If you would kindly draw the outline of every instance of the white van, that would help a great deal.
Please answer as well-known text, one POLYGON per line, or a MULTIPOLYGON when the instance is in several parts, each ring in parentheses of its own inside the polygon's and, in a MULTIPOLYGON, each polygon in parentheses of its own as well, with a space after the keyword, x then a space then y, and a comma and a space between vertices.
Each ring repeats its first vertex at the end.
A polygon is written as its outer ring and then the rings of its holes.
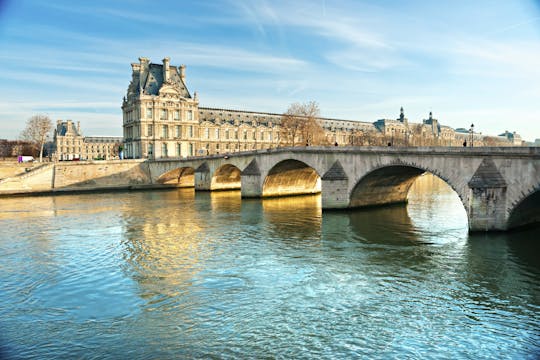
POLYGON ((36 161, 35 160, 33 156, 19 156, 19 160, 18 158, 19 163, 30 162, 36 161))

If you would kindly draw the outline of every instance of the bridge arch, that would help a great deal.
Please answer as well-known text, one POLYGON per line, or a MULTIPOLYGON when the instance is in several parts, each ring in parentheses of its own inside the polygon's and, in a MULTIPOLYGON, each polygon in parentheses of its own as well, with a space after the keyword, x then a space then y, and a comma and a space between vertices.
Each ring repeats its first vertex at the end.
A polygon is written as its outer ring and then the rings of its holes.
POLYGON ((460 193, 453 183, 436 171, 416 165, 408 164, 400 162, 385 165, 377 167, 371 170, 359 179, 350 192, 349 203, 349 207, 361 207, 385 205, 401 203, 406 203, 408 198, 409 191, 418 177, 425 173, 429 173, 440 179, 450 187, 459 198, 469 218, 466 204, 464 201, 464 195, 460 193))
POLYGON ((536 224, 540 223, 540 183, 534 190, 525 196, 517 202, 515 206, 511 210, 508 218, 507 225, 507 229, 515 228, 530 224, 536 223, 536 224))
POLYGON ((194 175, 195 169, 192 167, 181 167, 169 171, 159 176, 157 183, 165 185, 180 187, 194 187, 194 175))
POLYGON ((302 161, 294 159, 286 159, 275 164, 268 172, 264 180, 262 188, 262 197, 285 196, 301 195, 310 194, 316 194, 321 192, 321 178, 317 171, 309 165, 302 161))
POLYGON ((226 163, 215 170, 211 180, 211 190, 237 190, 241 188, 241 170, 236 166, 230 163, 226 163))

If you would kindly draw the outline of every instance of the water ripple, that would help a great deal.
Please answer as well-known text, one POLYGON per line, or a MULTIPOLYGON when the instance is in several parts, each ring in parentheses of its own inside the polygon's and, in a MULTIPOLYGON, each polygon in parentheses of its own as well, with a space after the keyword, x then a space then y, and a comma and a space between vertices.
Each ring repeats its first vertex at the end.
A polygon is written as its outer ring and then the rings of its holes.
POLYGON ((452 192, 432 196, 412 192, 408 206, 322 214, 319 197, 241 201, 239 193, 195 194, 192 189, 118 194, 6 199, 0 204, 2 229, 0 267, 0 356, 27 358, 151 359, 158 358, 368 358, 373 359, 446 358, 534 358, 540 351, 540 267, 537 261, 538 231, 469 238, 462 202, 452 192))

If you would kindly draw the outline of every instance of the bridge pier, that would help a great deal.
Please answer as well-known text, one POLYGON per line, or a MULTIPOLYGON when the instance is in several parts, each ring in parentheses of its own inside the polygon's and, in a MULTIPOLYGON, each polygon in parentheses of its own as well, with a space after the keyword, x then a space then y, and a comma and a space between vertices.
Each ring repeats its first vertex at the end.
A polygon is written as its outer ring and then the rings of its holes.
POLYGON ((212 174, 207 163, 205 162, 196 169, 194 175, 194 186, 196 191, 210 191, 212 182, 212 174))
POLYGON ((349 200, 348 185, 349 182, 348 177, 338 159, 327 172, 323 176, 321 179, 321 193, 322 209, 343 209, 348 207, 350 202, 349 200))
POLYGON ((496 231, 507 230, 506 201, 507 186, 506 182, 498 170, 492 159, 485 158, 480 165, 471 179, 468 184, 470 192, 468 212, 469 218, 469 231, 473 232, 478 231, 496 231))
POLYGON ((261 173, 258 165, 255 159, 250 162, 250 163, 244 170, 241 174, 241 194, 242 198, 258 198, 262 197, 262 192, 263 186, 261 173))
POLYGON ((475 188, 471 189, 471 193, 469 207, 468 211, 469 215, 469 231, 473 232, 480 231, 500 231, 507 230, 506 224, 507 220, 505 211, 506 197, 506 187, 502 188, 475 188))

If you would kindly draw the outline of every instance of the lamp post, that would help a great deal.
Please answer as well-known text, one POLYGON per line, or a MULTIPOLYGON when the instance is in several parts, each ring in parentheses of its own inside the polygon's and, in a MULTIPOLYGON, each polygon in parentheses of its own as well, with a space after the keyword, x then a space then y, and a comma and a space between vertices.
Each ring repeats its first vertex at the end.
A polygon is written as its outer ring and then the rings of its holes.
POLYGON ((473 147, 474 131, 474 124, 472 123, 469 130, 470 134, 470 146, 473 147))

